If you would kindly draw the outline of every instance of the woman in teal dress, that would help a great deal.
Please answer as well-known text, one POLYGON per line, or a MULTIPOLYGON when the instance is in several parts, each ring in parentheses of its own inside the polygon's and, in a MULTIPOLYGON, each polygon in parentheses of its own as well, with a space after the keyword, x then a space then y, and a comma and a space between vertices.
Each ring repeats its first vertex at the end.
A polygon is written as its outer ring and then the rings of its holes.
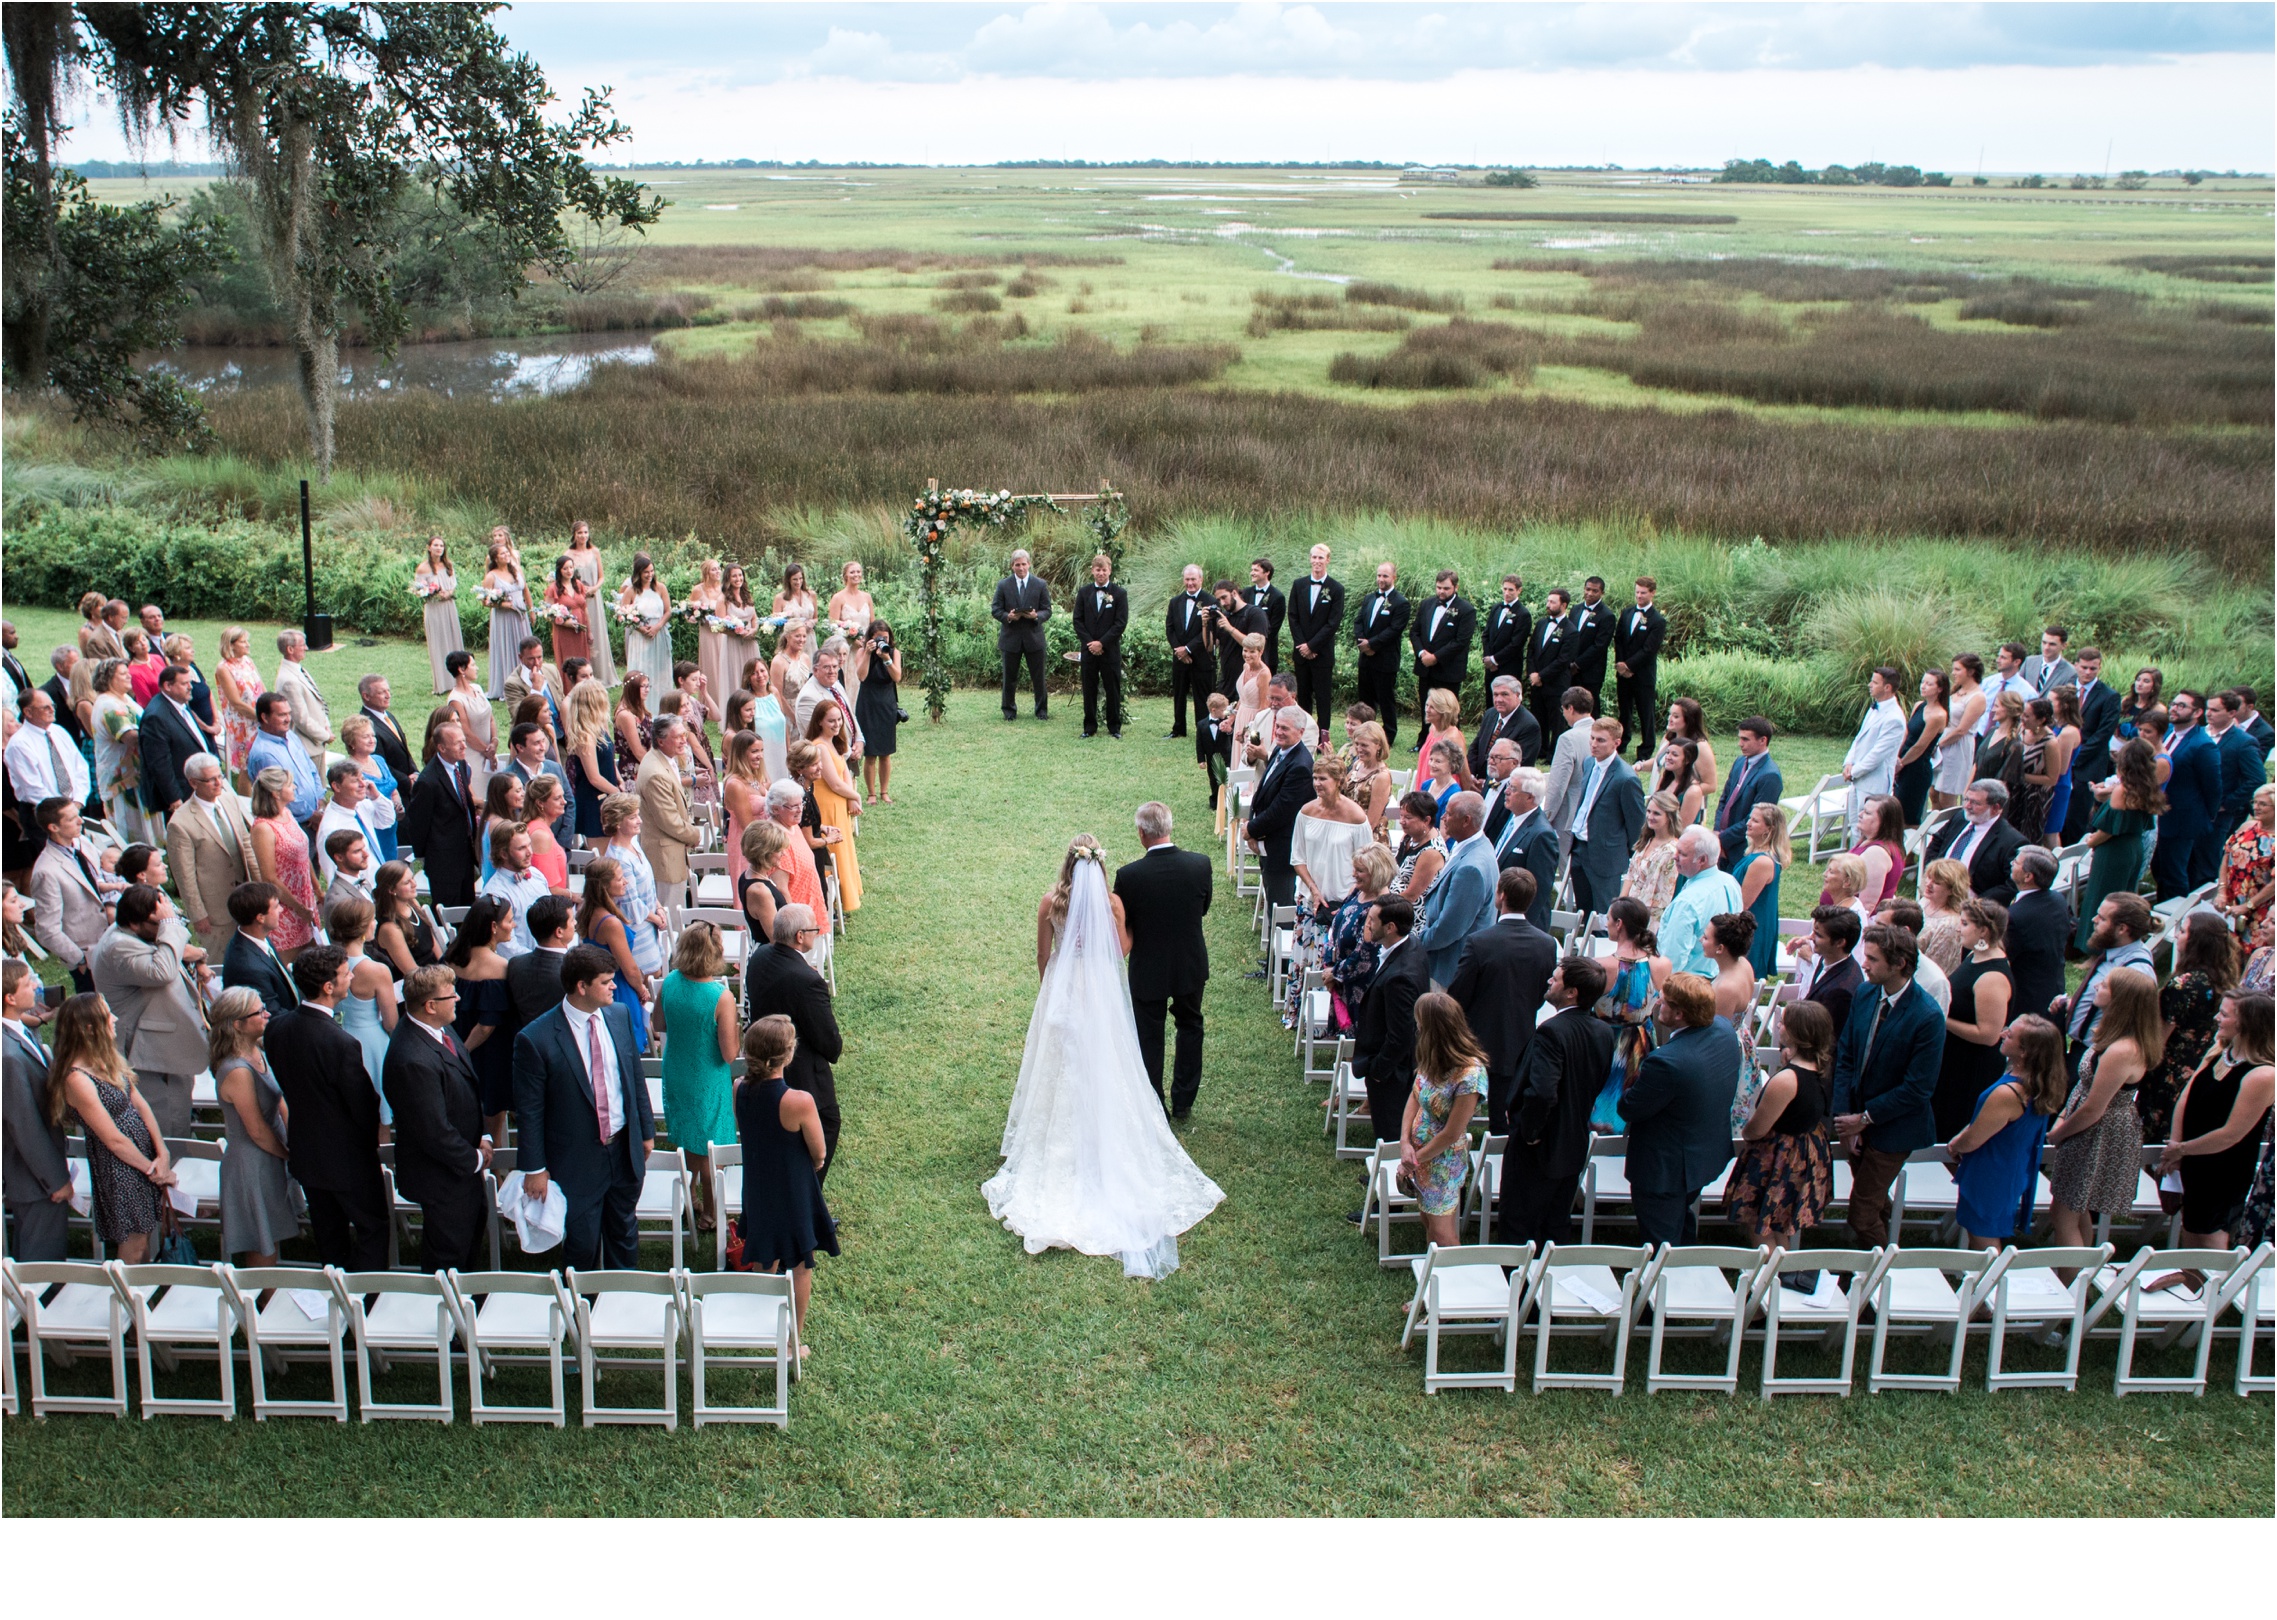
POLYGON ((685 1152, 695 1182, 698 1231, 714 1230, 718 1213, 709 1207, 710 1158, 714 1145, 735 1146, 734 1097, 730 1066, 741 1042, 734 997, 722 981, 727 969, 721 932, 710 922, 696 921, 684 927, 656 1000, 654 1027, 663 1040, 662 1073, 664 1116, 675 1143, 685 1152))
POLYGON ((1775 804, 1758 804, 1751 813, 1747 822, 1745 851, 1732 870, 1757 927, 1748 952, 1749 962, 1759 981, 1776 973, 1781 878, 1793 859, 1785 812, 1775 804))
POLYGON ((1648 1010, 1653 999, 1655 980, 1669 972, 1669 963, 1655 954, 1657 942, 1647 923, 1648 911, 1642 902, 1628 895, 1613 900, 1606 913, 1607 936, 1616 948, 1609 967, 1608 988, 1593 1008, 1593 1015, 1615 1026, 1615 1042, 1611 1072, 1591 1111, 1591 1130, 1611 1134, 1625 1134, 1625 1123, 1617 1104, 1627 1076, 1638 1068, 1655 1043, 1648 1010))
POLYGON ((2075 943, 2080 952, 2088 951, 2096 913, 2104 898, 2115 892, 2133 892, 2140 882, 2145 856, 2145 839, 2168 804, 2156 776, 2158 754, 2148 742, 2139 738, 2122 746, 2106 798, 2103 783, 2093 789, 2103 801, 2092 814, 2084 841, 2093 849, 2085 889, 2079 905, 2079 922, 2075 943))
POLYGON ((1428 1242, 1449 1247, 1458 1243, 1461 1199, 1469 1167, 1469 1128, 1486 1086, 1486 1058, 1454 997, 1433 990, 1415 1003, 1416 1072, 1401 1131, 1401 1180, 1412 1182, 1428 1242))

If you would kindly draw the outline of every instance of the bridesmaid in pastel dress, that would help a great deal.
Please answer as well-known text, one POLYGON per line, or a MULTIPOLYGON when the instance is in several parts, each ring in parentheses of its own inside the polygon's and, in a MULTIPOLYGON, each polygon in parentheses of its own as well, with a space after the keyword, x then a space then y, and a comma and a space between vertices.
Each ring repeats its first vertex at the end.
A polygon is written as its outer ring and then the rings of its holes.
POLYGON ((874 600, 864 587, 864 571, 861 562, 849 560, 842 569, 842 587, 829 601, 827 615, 851 641, 859 641, 876 616, 874 600))
POLYGON ((233 626, 224 632, 222 643, 223 660, 216 667, 216 691, 220 701, 222 729, 229 768, 238 774, 244 771, 248 752, 259 731, 253 703, 266 689, 250 651, 250 635, 242 626, 233 626))
POLYGON ((546 605, 563 609, 576 618, 580 627, 574 629, 555 620, 548 620, 553 660, 557 669, 572 657, 592 660, 593 624, 593 607, 572 555, 558 558, 545 595, 546 605))
POLYGON ((605 570, 601 554, 592 541, 588 523, 580 521, 573 524, 568 554, 593 606, 593 617, 588 626, 591 645, 592 674, 605 686, 614 686, 617 678, 608 616, 602 605, 608 599, 602 585, 605 570))
POLYGON ((772 599, 771 614, 787 623, 804 621, 811 634, 818 614, 817 597, 807 585, 804 567, 793 562, 785 570, 783 589, 772 599))
POLYGON ((428 541, 425 555, 415 571, 415 579, 435 582, 434 592, 426 598, 423 615, 434 689, 438 696, 450 689, 451 682, 445 662, 450 652, 462 650, 464 645, 457 601, 455 571, 449 559, 445 539, 437 534, 428 541))
POLYGON ((646 674, 651 694, 671 690, 673 683, 669 621, 671 602, 647 552, 635 553, 629 577, 617 594, 618 604, 636 614, 639 623, 626 627, 626 672, 646 674))
POLYGON ((741 684, 746 670, 751 663, 762 659, 757 637, 760 614, 751 594, 746 570, 741 564, 729 563, 722 590, 731 627, 727 633, 725 663, 727 680, 712 684, 711 690, 722 698, 741 684))
MULTIPOLYGON (((728 635, 699 619, 697 626, 697 665, 704 677, 706 691, 723 695, 732 690, 740 670, 732 668, 728 635)), ((724 590, 722 564, 714 558, 701 563, 698 583, 686 600, 709 618, 725 618, 728 606, 724 590)))
POLYGON ((795 703, 797 693, 812 674, 812 657, 809 645, 811 632, 807 622, 793 620, 783 628, 774 657, 769 666, 769 682, 776 694, 787 694, 789 701, 783 704, 786 714, 795 703))
POLYGON ((507 529, 502 525, 492 529, 483 586, 492 596, 489 636, 489 699, 499 700, 505 696, 505 681, 518 664, 520 643, 530 632, 529 595, 520 560, 507 529))

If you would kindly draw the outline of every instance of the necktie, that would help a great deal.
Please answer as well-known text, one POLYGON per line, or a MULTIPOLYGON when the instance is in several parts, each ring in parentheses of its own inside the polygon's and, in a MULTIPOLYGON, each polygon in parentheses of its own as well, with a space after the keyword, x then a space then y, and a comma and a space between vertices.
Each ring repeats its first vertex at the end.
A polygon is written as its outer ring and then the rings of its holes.
POLYGON ((74 859, 89 888, 99 893, 100 887, 95 871, 84 852, 74 844, 72 851, 74 859))
POLYGON ((598 1014, 587 1017, 588 1059, 594 1093, 600 1141, 605 1144, 615 1135, 612 1123, 612 1103, 605 1059, 601 1044, 600 1021, 598 1014))
POLYGON ((1869 1036, 1861 1055, 1859 1067, 1862 1082, 1878 1035, 1890 1004, 1889 998, 1885 993, 1878 1002, 1873 1022, 1870 1028, 1869 1036))
POLYGON ((1964 831, 1949 853, 1949 857, 1965 865, 1969 856, 1981 835, 1981 830, 1973 822, 1965 825, 1964 831))
POLYGON ((1585 776, 1583 793, 1577 807, 1573 828, 1574 837, 1578 841, 1587 841, 1587 818, 1591 807, 1594 788, 1602 768, 1601 763, 1592 759, 1585 776))
POLYGON ((1744 787, 1754 767, 1754 757, 1744 757, 1729 794, 1718 814, 1717 826, 1720 831, 1727 827, 1732 810, 1742 799, 1744 787))
POLYGON ((55 792, 60 796, 76 798, 76 780, 54 735, 54 726, 42 728, 42 734, 49 752, 55 792))

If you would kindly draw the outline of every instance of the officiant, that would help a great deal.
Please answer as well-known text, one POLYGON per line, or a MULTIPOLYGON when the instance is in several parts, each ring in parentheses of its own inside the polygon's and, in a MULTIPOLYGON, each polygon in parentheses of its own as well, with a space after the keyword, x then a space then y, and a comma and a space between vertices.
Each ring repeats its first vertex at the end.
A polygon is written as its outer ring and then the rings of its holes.
POLYGON ((1026 663, 1032 688, 1035 718, 1048 719, 1044 622, 1052 614, 1048 584, 1033 575, 1029 553, 1019 549, 1012 554, 1010 574, 998 582, 990 612, 999 625, 998 648, 1002 664, 1002 710, 1006 721, 1016 720, 1016 694, 1021 663, 1026 663))

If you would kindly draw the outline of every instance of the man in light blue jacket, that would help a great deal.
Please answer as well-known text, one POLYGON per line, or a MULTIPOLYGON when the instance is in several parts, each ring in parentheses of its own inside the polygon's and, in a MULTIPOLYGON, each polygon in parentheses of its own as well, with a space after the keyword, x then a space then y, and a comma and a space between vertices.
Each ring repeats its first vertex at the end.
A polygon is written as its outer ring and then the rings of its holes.
POLYGON ((1442 988, 1452 981, 1464 945, 1472 934, 1495 923, 1494 890, 1499 871, 1494 852, 1483 835, 1484 801, 1477 792, 1456 793, 1442 814, 1442 830, 1449 847, 1446 862, 1422 901, 1421 916, 1410 943, 1430 955, 1432 982, 1442 988))

